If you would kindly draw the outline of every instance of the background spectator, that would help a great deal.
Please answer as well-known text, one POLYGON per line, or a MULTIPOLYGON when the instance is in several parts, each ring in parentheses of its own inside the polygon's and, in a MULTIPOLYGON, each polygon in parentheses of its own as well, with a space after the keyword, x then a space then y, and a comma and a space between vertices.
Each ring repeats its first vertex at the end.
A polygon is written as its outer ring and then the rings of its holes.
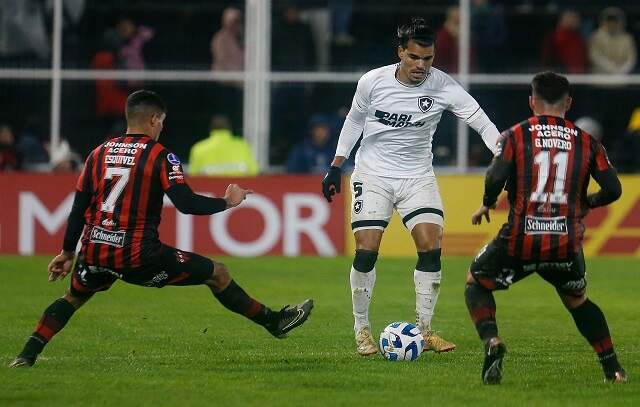
POLYGON ((8 171, 21 169, 21 161, 20 156, 14 145, 15 140, 13 132, 10 126, 5 124, 0 124, 0 171, 8 171))
POLYGON ((495 56, 503 51, 507 36, 507 29, 503 9, 501 5, 497 4, 493 4, 488 0, 472 0, 471 5, 471 39, 477 58, 478 71, 482 73, 504 71, 503 65, 503 61, 495 56))
POLYGON ((322 115, 315 115, 310 119, 309 126, 309 135, 303 140, 296 145, 287 158, 286 167, 287 172, 292 173, 314 173, 318 174, 326 172, 326 170, 330 165, 335 153, 335 142, 332 142, 332 137, 330 127, 331 124, 328 118, 322 115))
POLYGON ((212 58, 212 70, 217 71, 244 71, 243 27, 242 20, 242 13, 238 8, 229 7, 224 10, 221 20, 221 28, 213 35, 210 46, 212 58))
POLYGON ((22 168, 26 170, 48 168, 49 162, 49 135, 42 130, 44 126, 40 117, 31 115, 28 119, 26 124, 18 138, 15 144, 17 150, 22 160, 22 168))
POLYGON ((351 17, 353 12, 353 0, 329 0, 328 5, 331 15, 332 39, 335 44, 342 46, 349 46, 354 43, 354 39, 350 32, 351 17))
POLYGON ((273 70, 289 71, 314 70, 316 62, 316 51, 310 26, 301 20, 299 9, 293 5, 288 5, 282 11, 280 21, 273 25, 272 66, 273 70))
MULTIPOLYGON (((314 94, 315 84, 291 83, 279 83, 272 86, 272 122, 274 126, 271 133, 270 146, 270 159, 274 159, 282 163, 286 160, 287 155, 292 143, 292 135, 299 134, 304 131, 304 122, 309 115, 311 111, 317 111, 317 106, 313 110, 308 106, 314 103, 298 102, 314 94)), ((299 9, 295 5, 287 4, 276 14, 280 17, 273 27, 272 54, 272 69, 284 71, 316 70, 316 48, 310 26, 301 20, 299 9)))
POLYGON ((442 27, 436 32, 436 55, 434 59, 433 66, 448 73, 458 73, 458 61, 459 48, 458 44, 459 40, 459 10, 457 6, 448 7, 445 21, 442 27))
POLYGON ((56 149, 51 150, 51 165, 53 173, 77 172, 81 165, 81 158, 76 152, 72 150, 69 144, 66 140, 62 140, 56 149))
MULTIPOLYGON (((98 117, 107 118, 119 117, 123 113, 127 97, 129 93, 128 88, 116 80, 108 79, 100 79, 95 81, 96 103, 96 112, 98 117)), ((105 50, 97 52, 93 59, 92 64, 92 69, 113 70, 117 67, 115 54, 110 51, 105 50)))
MULTIPOLYGON (((447 9, 445 22, 441 28, 436 32, 436 51, 433 66, 447 73, 457 73, 459 61, 459 33, 460 31, 459 6, 452 6, 447 9)), ((471 71, 475 71, 476 67, 475 60, 475 52, 472 48, 470 56, 470 61, 471 71)))
POLYGON ((106 47, 114 52, 117 58, 116 68, 134 70, 141 70, 145 69, 145 61, 143 51, 144 45, 154 37, 154 30, 145 26, 137 26, 131 18, 127 17, 122 17, 118 19, 115 27, 106 31, 103 38, 104 43, 106 47))
POLYGON ((613 163, 619 172, 640 172, 640 168, 637 162, 640 155, 640 107, 636 107, 632 113, 625 133, 615 141, 612 151, 615 158, 613 163))
POLYGON ((25 63, 44 62, 50 56, 50 43, 45 22, 44 2, 36 0, 0 0, 0 61, 3 65, 18 66, 25 63))
POLYGON ((189 159, 189 173, 196 175, 227 176, 239 176, 256 175, 258 171, 258 165, 248 143, 243 139, 233 135, 229 121, 224 115, 213 115, 211 122, 211 131, 208 138, 197 142, 191 149, 189 159))
MULTIPOLYGON (((212 71, 244 71, 243 24, 243 14, 238 8, 228 7, 223 10, 221 21, 221 27, 213 36, 210 43, 210 47, 212 59, 212 71)), ((233 126, 237 129, 241 128, 242 124, 243 94, 243 81, 238 81, 216 83, 214 87, 210 89, 211 93, 209 97, 211 107, 217 111, 222 113, 231 119, 233 126)))
POLYGON ((573 10, 565 10, 560 16, 556 28, 546 36, 543 42, 541 56, 542 66, 546 69, 550 69, 573 74, 586 73, 587 65, 586 46, 580 30, 580 16, 578 12, 573 10))
POLYGON ((589 55, 592 66, 593 73, 625 74, 631 72, 635 67, 637 56, 637 51, 634 38, 629 33, 625 31, 626 19, 624 12, 620 9, 616 7, 608 7, 602 11, 600 21, 600 26, 592 35, 589 42, 589 55))

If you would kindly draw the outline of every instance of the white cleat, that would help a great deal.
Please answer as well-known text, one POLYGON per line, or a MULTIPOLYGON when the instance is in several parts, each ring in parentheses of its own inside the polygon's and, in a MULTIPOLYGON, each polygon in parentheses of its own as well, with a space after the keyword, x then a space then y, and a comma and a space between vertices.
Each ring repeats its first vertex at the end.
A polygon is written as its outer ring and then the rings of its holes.
POLYGON ((369 328, 361 328, 355 335, 356 342, 357 346, 357 351, 360 355, 364 356, 368 356, 374 354, 378 352, 378 347, 373 337, 369 328))

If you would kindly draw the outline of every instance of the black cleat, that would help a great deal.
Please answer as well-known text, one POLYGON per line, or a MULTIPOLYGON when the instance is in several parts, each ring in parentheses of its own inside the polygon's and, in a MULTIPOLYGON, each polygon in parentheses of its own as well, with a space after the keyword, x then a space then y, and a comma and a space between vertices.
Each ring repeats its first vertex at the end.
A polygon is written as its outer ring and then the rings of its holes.
POLYGON ((36 361, 36 357, 30 357, 18 355, 14 360, 9 366, 9 368, 11 368, 30 367, 34 365, 36 361))
POLYGON ((288 305, 282 308, 278 313, 274 313, 274 319, 264 327, 274 336, 280 339, 285 337, 287 332, 303 324, 307 320, 314 305, 313 300, 309 299, 293 307, 288 305))
POLYGON ((482 378, 483 384, 490 385, 500 384, 503 372, 502 365, 503 359, 506 353, 506 346, 502 340, 498 337, 493 337, 485 344, 485 357, 482 372, 482 378))

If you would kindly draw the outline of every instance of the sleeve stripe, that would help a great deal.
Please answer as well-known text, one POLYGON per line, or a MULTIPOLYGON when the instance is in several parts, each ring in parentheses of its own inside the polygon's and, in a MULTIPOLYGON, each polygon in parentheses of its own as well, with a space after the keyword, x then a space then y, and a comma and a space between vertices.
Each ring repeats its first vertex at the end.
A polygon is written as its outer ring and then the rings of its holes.
POLYGON ((469 119, 475 115, 480 109, 481 111, 481 107, 479 105, 478 107, 470 116, 469 115, 465 121, 469 121, 469 119))

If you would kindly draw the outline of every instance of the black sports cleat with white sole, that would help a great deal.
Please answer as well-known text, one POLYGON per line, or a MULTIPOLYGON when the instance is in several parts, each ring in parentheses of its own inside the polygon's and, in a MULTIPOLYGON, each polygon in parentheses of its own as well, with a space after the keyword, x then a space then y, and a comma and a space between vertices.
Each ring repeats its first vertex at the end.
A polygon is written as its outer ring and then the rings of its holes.
POLYGON ((9 368, 31 367, 35 364, 36 358, 37 357, 31 357, 19 355, 14 360, 9 366, 9 368))
POLYGON ((273 336, 280 339, 284 338, 288 332, 304 323, 309 316, 314 304, 312 299, 308 299, 302 303, 295 306, 285 306, 277 313, 275 313, 273 321, 270 322, 264 326, 273 336))
POLYGON ((506 346, 502 340, 498 337, 493 337, 485 344, 485 357, 482 372, 482 378, 483 384, 491 385, 500 384, 502 378, 503 370, 502 365, 503 359, 506 353, 506 346))

